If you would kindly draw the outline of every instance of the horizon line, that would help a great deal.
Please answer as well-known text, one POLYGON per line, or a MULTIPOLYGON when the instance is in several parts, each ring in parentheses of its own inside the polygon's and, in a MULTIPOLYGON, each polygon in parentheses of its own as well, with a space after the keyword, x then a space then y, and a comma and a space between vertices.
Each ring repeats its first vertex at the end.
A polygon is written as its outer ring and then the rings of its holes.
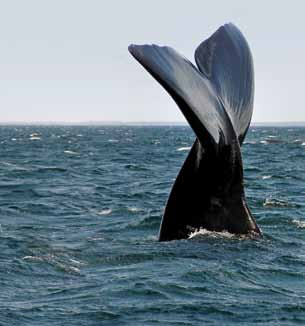
MULTIPOLYGON (((189 126, 188 122, 170 121, 79 121, 77 122, 59 121, 0 121, 0 126, 189 126)), ((249 125, 252 127, 266 126, 290 127, 305 127, 305 121, 264 121, 260 122, 253 122, 249 125)))

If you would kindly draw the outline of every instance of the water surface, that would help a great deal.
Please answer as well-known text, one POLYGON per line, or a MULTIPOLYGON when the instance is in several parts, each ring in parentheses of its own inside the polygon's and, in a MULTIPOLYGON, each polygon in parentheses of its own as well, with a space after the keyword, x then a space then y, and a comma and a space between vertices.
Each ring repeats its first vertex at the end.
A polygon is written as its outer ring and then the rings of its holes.
POLYGON ((150 325, 258 325, 304 325, 305 318, 305 128, 291 128, 251 127, 243 147, 246 188, 249 206, 264 234, 261 240, 244 240, 226 233, 220 234, 203 231, 187 240, 158 243, 157 236, 161 217, 170 189, 194 139, 194 135, 190 128, 182 126, 142 127, 123 126, 111 127, 77 127, 1 126, 0 131, 0 325, 150 325))

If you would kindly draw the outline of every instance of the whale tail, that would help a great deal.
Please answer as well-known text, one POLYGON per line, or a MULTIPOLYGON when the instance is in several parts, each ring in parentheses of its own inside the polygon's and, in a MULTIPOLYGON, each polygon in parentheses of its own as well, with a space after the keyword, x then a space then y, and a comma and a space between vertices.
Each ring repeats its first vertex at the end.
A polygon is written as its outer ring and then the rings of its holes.
POLYGON ((129 51, 158 82, 164 87, 175 101, 197 136, 190 152, 177 177, 167 202, 160 229, 159 240, 164 241, 176 239, 187 238, 190 232, 203 228, 214 231, 226 230, 233 233, 242 234, 252 233, 260 234, 260 231, 246 203, 243 182, 243 167, 240 147, 250 125, 253 107, 254 79, 252 58, 248 44, 239 30, 232 24, 226 24, 218 29, 210 38, 200 44, 195 52, 195 59, 198 69, 193 64, 170 47, 162 47, 155 45, 129 45, 129 51))

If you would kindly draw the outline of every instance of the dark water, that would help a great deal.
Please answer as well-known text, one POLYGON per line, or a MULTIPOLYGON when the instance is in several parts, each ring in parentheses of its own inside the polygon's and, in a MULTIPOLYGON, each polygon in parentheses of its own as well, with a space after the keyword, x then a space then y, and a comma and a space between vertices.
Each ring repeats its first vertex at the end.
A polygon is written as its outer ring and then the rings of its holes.
POLYGON ((157 243, 159 224, 167 197, 175 177, 194 139, 192 131, 187 127, 0 127, 1 156, 0 166, 0 325, 223 325, 238 324, 284 325, 305 324, 305 128, 251 128, 243 148, 246 186, 249 205, 265 235, 261 240, 240 239, 227 233, 219 234, 202 231, 191 239, 164 243, 157 243))

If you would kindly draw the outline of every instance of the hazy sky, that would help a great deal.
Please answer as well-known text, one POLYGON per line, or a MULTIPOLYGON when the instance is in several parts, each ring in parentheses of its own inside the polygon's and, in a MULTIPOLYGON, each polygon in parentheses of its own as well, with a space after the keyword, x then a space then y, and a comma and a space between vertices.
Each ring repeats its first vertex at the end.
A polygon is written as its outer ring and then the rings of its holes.
POLYGON ((242 31, 250 45, 254 59, 256 85, 253 121, 305 121, 305 107, 303 98, 305 91, 305 1, 273 1, 261 0, 251 1, 237 0, 226 1, 130 0, 126 1, 60 0, 0 0, 0 122, 11 121, 25 122, 36 121, 65 121, 69 122, 92 121, 185 121, 173 100, 162 88, 128 53, 127 46, 131 43, 153 43, 172 46, 193 61, 194 51, 198 44, 226 22, 234 22, 242 31))

